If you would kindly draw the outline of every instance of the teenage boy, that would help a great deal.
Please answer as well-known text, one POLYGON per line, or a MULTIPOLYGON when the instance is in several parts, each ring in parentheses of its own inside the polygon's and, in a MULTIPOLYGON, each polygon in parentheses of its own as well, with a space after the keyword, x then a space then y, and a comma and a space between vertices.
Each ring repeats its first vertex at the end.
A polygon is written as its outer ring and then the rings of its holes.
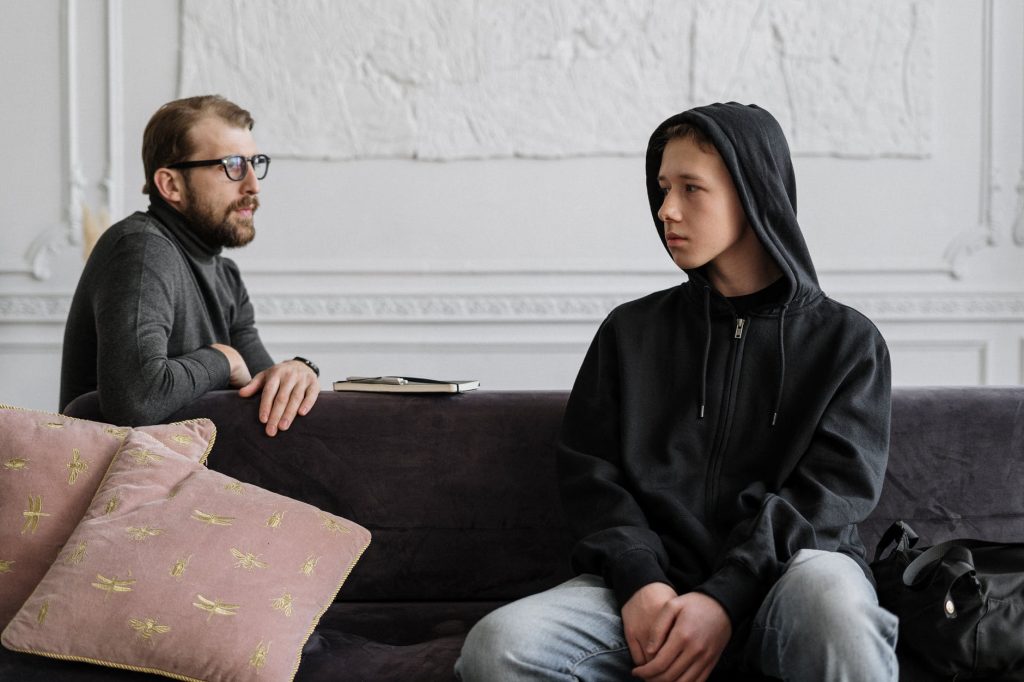
POLYGON ((657 232, 672 259, 688 276, 686 283, 617 307, 603 322, 585 358, 569 400, 559 443, 559 476, 565 510, 578 541, 571 555, 577 578, 493 612, 470 632, 456 670, 464 680, 661 680, 703 681, 713 673, 755 672, 788 680, 877 682, 897 679, 896 618, 878 605, 856 526, 877 504, 887 459, 890 412, 890 373, 887 347, 873 324, 855 310, 829 299, 821 290, 797 221, 795 180, 788 146, 778 122, 762 108, 731 103, 696 108, 666 120, 652 134, 647 154, 647 191, 657 232))

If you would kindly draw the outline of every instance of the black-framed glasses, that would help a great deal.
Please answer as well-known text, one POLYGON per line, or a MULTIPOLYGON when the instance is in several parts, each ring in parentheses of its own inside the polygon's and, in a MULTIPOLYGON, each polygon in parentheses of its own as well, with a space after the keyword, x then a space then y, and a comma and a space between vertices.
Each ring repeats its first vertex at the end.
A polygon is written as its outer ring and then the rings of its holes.
POLYGON ((266 177, 270 163, 270 157, 264 154, 258 154, 248 158, 241 155, 233 155, 219 159, 188 161, 171 164, 166 168, 175 169, 184 169, 208 166, 221 165, 228 178, 233 181, 242 181, 246 176, 251 163, 256 179, 261 180, 266 177))

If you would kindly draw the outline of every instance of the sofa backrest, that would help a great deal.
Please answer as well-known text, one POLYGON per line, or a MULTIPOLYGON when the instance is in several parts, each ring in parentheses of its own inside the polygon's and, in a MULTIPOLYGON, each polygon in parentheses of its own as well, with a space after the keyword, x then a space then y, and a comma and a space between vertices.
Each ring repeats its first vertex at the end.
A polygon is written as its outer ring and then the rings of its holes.
MULTIPOLYGON (((239 399, 234 391, 211 392, 168 420, 209 416, 218 427, 218 436, 209 460, 209 467, 355 520, 373 531, 374 540, 339 596, 347 600, 509 600, 544 589, 570 576, 568 553, 571 545, 558 499, 554 448, 567 392, 479 391, 455 396, 322 393, 314 410, 276 438, 268 438, 256 424, 258 401, 239 399)), ((1024 388, 901 388, 894 390, 890 462, 879 506, 860 529, 870 555, 880 534, 895 519, 907 520, 928 544, 958 535, 1010 540, 1024 537, 1024 388)), ((96 419, 94 396, 69 405, 72 415, 96 419)))
POLYGON ((894 520, 905 520, 920 535, 922 543, 932 544, 956 537, 1011 541, 1024 541, 1024 386, 1005 387, 939 387, 894 389, 889 463, 880 502, 869 519, 859 529, 871 556, 879 537, 894 520))

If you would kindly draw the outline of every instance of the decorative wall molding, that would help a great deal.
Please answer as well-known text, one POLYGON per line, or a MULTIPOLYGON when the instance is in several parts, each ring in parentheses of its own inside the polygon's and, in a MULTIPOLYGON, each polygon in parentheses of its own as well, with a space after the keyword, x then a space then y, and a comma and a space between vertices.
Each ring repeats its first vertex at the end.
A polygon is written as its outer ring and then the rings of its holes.
MULTIPOLYGON (((1012 228, 1012 234, 1015 245, 1024 246, 1024 88, 1022 88, 1021 96, 1022 102, 1022 113, 1021 120, 1022 124, 1021 139, 1022 144, 1019 177, 1016 187, 1016 195, 1017 201, 1015 214, 1016 216, 1012 228)), ((1021 70, 1024 71, 1024 41, 1021 42, 1021 70)), ((1021 34, 1024 35, 1024 25, 1021 29, 1021 34)), ((1024 377, 1021 382, 1024 383, 1024 377)))
MULTIPOLYGON (((408 294, 374 293, 347 295, 307 294, 252 295, 258 324, 389 323, 511 323, 526 322, 567 323, 599 321, 616 305, 636 297, 635 293, 584 293, 408 294)), ((854 307, 873 320, 919 322, 993 321, 1024 321, 1024 293, 987 293, 980 294, 840 294, 834 298, 854 307)), ((0 294, 0 323, 64 323, 70 306, 71 296, 48 294, 0 294)))
MULTIPOLYGON (((988 339, 961 339, 957 340, 941 339, 887 339, 887 345, 894 358, 911 356, 919 362, 926 353, 938 358, 938 362, 962 361, 964 355, 973 356, 974 361, 969 384, 982 386, 990 384, 990 367, 992 359, 992 341, 988 339)), ((964 369, 962 364, 957 369, 964 369)))
POLYGON ((63 295, 31 294, 6 294, 0 296, 0 324, 22 323, 65 323, 71 302, 71 296, 63 295))
POLYGON ((123 62, 123 23, 122 0, 107 0, 106 8, 107 20, 107 122, 107 173, 102 183, 105 193, 107 217, 117 219, 123 215, 124 177, 124 133, 123 110, 124 73, 123 62))
MULTIPOLYGON (((29 274, 37 280, 47 280, 51 278, 50 258, 65 248, 82 245, 85 229, 87 179, 81 163, 79 85, 78 0, 63 0, 61 18, 63 101, 66 155, 64 167, 66 188, 63 222, 44 229, 31 243, 25 255, 27 267, 20 264, 3 264, 0 271, 12 274, 29 274)), ((106 175, 100 183, 105 193, 104 207, 100 214, 103 220, 123 212, 123 66, 122 49, 123 43, 122 0, 106 0, 106 28, 107 146, 106 175)))
MULTIPOLYGON (((982 4, 982 63, 981 84, 982 88, 981 141, 979 172, 980 185, 979 190, 978 225, 957 235, 948 246, 945 253, 953 278, 961 280, 966 261, 981 248, 998 246, 1001 236, 1000 224, 994 217, 994 202, 1001 189, 998 177, 996 154, 997 146, 994 138, 996 90, 994 59, 996 46, 995 27, 997 20, 994 0, 984 0, 982 4)), ((1022 133, 1022 144, 1019 177, 1015 190, 1015 207, 1011 209, 1011 218, 1007 231, 1013 244, 1024 247, 1024 133, 1022 133)), ((1007 86, 1020 88, 1019 75, 1021 70, 1015 70, 1018 79, 1005 79, 1007 86)), ((1024 52, 1018 68, 1024 71, 1024 52)), ((1018 93, 1024 97, 1024 87, 1018 93)), ((1013 38, 1019 40, 1019 34, 1013 38)))

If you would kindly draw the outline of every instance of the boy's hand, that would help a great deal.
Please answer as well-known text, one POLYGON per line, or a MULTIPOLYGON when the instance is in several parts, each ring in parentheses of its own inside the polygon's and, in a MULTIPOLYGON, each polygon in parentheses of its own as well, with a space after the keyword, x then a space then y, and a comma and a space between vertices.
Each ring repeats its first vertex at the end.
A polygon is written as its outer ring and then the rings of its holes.
POLYGON ((623 607, 621 612, 625 636, 633 660, 636 665, 641 666, 655 656, 665 636, 655 640, 653 629, 658 615, 670 600, 678 596, 675 590, 666 583, 657 582, 648 584, 636 591, 623 607))
POLYGON ((318 377, 306 364, 292 359, 275 365, 259 373, 248 383, 239 390, 240 397, 250 397, 262 388, 259 412, 260 422, 266 425, 267 436, 275 436, 279 430, 287 430, 297 415, 304 416, 310 411, 318 396, 320 389, 318 377))
POLYGON ((655 648, 648 646, 643 652, 648 656, 643 664, 634 669, 633 674, 649 682, 704 682, 713 670, 732 635, 731 622, 723 607, 714 599, 702 593, 692 592, 669 599, 656 616, 648 631, 649 644, 657 643, 655 648))

